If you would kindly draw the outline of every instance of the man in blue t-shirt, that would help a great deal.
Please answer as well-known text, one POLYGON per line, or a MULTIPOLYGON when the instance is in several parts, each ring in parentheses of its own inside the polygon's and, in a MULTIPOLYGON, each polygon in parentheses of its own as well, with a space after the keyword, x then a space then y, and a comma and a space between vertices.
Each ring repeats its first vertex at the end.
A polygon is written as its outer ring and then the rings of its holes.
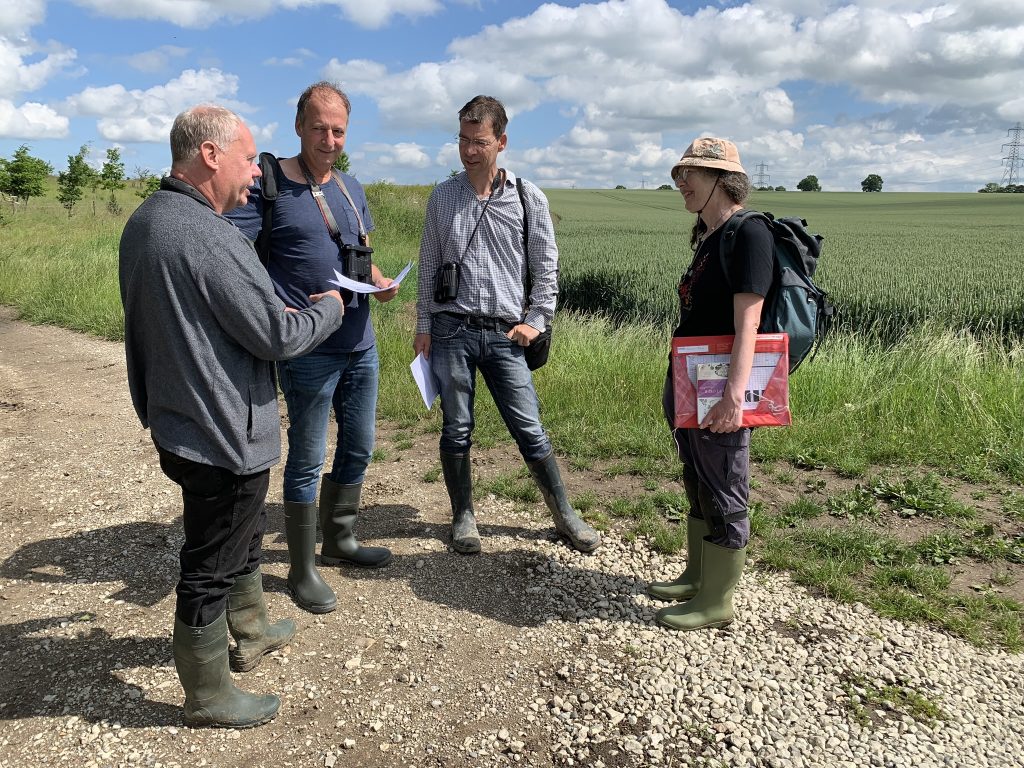
MULTIPOLYGON (((278 364, 277 371, 289 414, 288 453, 284 474, 285 527, 290 561, 288 587, 298 605, 312 613, 327 613, 336 607, 336 596, 314 567, 318 510, 323 535, 321 562, 326 565, 385 566, 393 557, 386 547, 362 547, 353 534, 365 472, 373 450, 378 379, 378 360, 367 295, 343 293, 347 300, 342 327, 308 355, 278 364), (330 473, 324 475, 318 505, 317 487, 325 460, 327 431, 332 408, 338 424, 337 445, 330 473)), ((267 268, 276 291, 288 307, 300 310, 309 305, 308 294, 330 290, 335 270, 344 273, 352 254, 368 244, 368 232, 374 229, 363 188, 353 177, 332 170, 344 147, 351 108, 347 95, 331 83, 319 82, 306 89, 298 100, 295 127, 300 140, 300 154, 280 160, 267 268), (328 220, 333 217, 341 243, 332 238, 328 220), (313 193, 319 189, 328 210, 323 210, 313 193)), ((264 202, 260 194, 252 194, 248 205, 235 211, 231 218, 247 236, 256 241, 262 228, 264 202)), ((373 264, 368 278, 379 288, 392 285, 373 264)), ((382 302, 394 298, 398 287, 372 295, 382 302)))

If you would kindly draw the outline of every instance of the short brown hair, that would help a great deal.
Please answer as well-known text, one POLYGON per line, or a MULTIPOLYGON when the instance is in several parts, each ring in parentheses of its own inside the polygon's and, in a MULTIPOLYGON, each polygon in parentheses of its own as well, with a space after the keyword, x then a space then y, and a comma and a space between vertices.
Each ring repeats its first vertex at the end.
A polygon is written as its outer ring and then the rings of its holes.
POLYGON ((298 99, 296 113, 296 120, 300 125, 304 123, 305 111, 311 97, 315 94, 330 95, 340 99, 345 107, 347 113, 351 116, 351 103, 349 97, 336 85, 328 81, 320 81, 311 85, 304 90, 298 99))
POLYGON ((500 101, 492 97, 484 95, 478 95, 465 104, 459 112, 460 121, 483 124, 487 119, 491 120, 495 137, 500 138, 505 132, 508 122, 505 109, 500 101))

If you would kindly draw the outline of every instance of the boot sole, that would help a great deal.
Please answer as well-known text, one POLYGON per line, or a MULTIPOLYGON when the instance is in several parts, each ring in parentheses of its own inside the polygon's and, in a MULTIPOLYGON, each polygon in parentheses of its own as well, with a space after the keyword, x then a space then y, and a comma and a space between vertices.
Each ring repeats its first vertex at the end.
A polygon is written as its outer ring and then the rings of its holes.
POLYGON ((297 606, 306 611, 315 614, 324 614, 332 612, 337 609, 337 601, 330 604, 314 604, 305 602, 300 599, 293 589, 289 585, 289 592, 293 600, 297 606))
POLYGON ((321 564, 328 567, 349 566, 370 569, 381 568, 390 564, 393 560, 393 555, 381 561, 375 562, 360 562, 344 558, 326 557, 321 555, 321 564))
POLYGON ((454 540, 450 543, 455 552, 461 554, 480 554, 481 550, 481 544, 478 542, 474 544, 461 544, 454 540))
POLYGON ((579 544, 567 533, 556 529, 557 532, 560 538, 570 545, 570 547, 584 554, 590 554, 597 550, 601 544, 600 538, 593 544, 585 547, 579 544))
POLYGON ((710 623, 692 627, 679 627, 663 621, 659 617, 656 621, 658 625, 676 631, 695 631, 705 629, 718 629, 726 627, 733 623, 734 619, 710 623))
POLYGON ((278 713, 276 710, 274 713, 262 718, 250 721, 238 722, 229 722, 194 720, 185 715, 184 723, 187 727, 194 728, 214 728, 237 729, 247 729, 256 727, 270 722, 276 718, 278 713))

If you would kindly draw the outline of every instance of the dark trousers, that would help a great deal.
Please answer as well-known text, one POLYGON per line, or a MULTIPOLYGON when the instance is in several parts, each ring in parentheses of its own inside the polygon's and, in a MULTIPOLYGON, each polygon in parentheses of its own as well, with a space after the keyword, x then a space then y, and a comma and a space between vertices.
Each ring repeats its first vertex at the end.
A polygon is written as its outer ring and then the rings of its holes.
POLYGON ((162 472, 182 488, 184 541, 180 554, 180 579, 176 588, 176 616, 189 627, 201 627, 210 624, 226 610, 227 595, 237 577, 251 573, 259 567, 262 551, 262 540, 266 527, 265 500, 269 485, 269 470, 247 475, 236 475, 225 469, 191 461, 171 453, 157 446, 162 472))
POLYGON ((717 545, 732 549, 740 549, 746 546, 750 535, 750 525, 748 509, 749 489, 749 454, 750 428, 745 428, 733 433, 713 433, 709 430, 680 428, 673 431, 680 460, 685 464, 684 483, 691 506, 691 516, 703 518, 710 530, 710 540, 717 545))

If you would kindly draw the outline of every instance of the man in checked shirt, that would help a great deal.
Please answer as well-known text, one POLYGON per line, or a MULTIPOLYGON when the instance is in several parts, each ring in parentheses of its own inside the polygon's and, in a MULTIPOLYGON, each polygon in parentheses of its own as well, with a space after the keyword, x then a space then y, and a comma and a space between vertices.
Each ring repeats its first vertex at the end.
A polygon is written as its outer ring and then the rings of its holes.
POLYGON ((465 171, 436 186, 429 199, 420 250, 415 351, 428 359, 439 384, 443 422, 439 453, 453 512, 452 545, 459 554, 479 553, 481 545, 473 508, 470 455, 476 374, 479 369, 504 421, 552 513, 556 530, 578 551, 593 552, 600 544, 600 535, 580 518, 568 501, 551 443, 540 421, 538 399, 523 350, 551 323, 557 298, 558 254, 546 196, 533 184, 523 181, 528 220, 528 249, 524 248, 524 212, 512 173, 498 166, 498 156, 506 147, 508 120, 502 103, 482 94, 469 101, 460 111, 459 152, 465 171), (526 294, 527 258, 532 289, 526 294))

